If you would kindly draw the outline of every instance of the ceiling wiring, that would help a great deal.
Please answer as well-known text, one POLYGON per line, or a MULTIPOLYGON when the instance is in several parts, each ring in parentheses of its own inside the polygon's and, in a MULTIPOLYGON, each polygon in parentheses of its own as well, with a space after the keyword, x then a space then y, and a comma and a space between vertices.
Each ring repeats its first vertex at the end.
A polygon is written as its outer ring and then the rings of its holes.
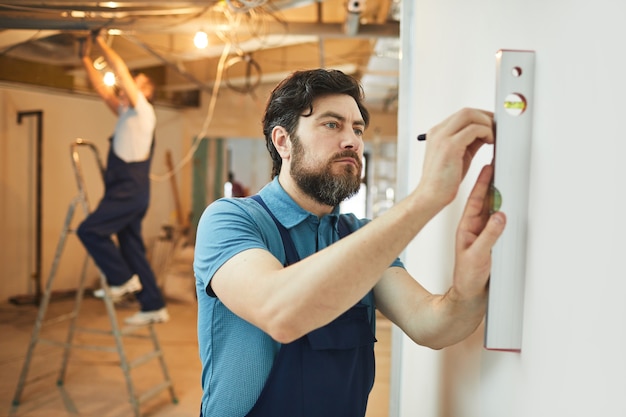
MULTIPOLYGON (((381 58, 386 59, 393 47, 373 48, 382 39, 387 46, 398 40, 399 24, 391 12, 402 0, 369 0, 361 21, 362 27, 355 36, 348 36, 342 29, 342 18, 347 6, 345 0, 122 0, 116 2, 68 0, 0 0, 0 60, 5 68, 22 64, 49 86, 79 91, 85 88, 80 79, 68 86, 57 84, 51 75, 64 72, 71 77, 82 77, 80 65, 76 62, 75 39, 94 29, 105 28, 121 42, 115 46, 131 68, 153 70, 166 93, 160 97, 162 104, 198 106, 199 94, 211 94, 211 102, 219 88, 247 95, 257 104, 258 86, 267 83, 292 70, 314 66, 335 67, 365 80, 364 74, 375 71, 366 81, 376 86, 373 95, 373 106, 382 107, 382 88, 390 83, 380 77, 381 58), (209 33, 209 46, 201 50, 193 48, 193 36, 199 29, 209 33), (33 32, 17 33, 25 28, 33 32)), ((393 67, 399 58, 396 53, 388 71, 391 75, 398 69, 393 67)), ((207 114, 208 124, 213 115, 207 114)), ((383 107, 389 108, 388 100, 383 107)), ((6 78, 13 79, 9 73, 6 78)))
POLYGON ((231 10, 237 13, 246 13, 253 9, 264 5, 268 0, 225 0, 226 4, 228 5, 231 10))
POLYGON ((150 179, 157 182, 169 180, 187 164, 191 161, 201 141, 207 138, 206 135, 209 127, 214 115, 218 94, 221 84, 222 77, 226 60, 230 52, 230 44, 227 43, 224 48, 218 64, 217 74, 207 112, 202 128, 199 133, 195 136, 189 150, 177 164, 170 170, 163 174, 150 174, 150 179))
POLYGON ((242 94, 249 94, 255 99, 254 90, 261 84, 262 72, 259 63, 253 59, 251 54, 244 54, 244 55, 231 58, 226 63, 226 71, 225 75, 226 85, 232 90, 242 94), (245 73, 243 86, 239 86, 232 82, 228 72, 231 67, 242 63, 245 67, 245 73))
POLYGON ((210 95, 213 91, 212 88, 208 85, 194 76, 193 74, 187 71, 178 63, 176 63, 160 54, 154 49, 145 43, 141 41, 135 37, 130 35, 125 35, 124 38, 129 40, 141 47, 148 52, 157 58, 166 65, 174 70, 189 81, 196 85, 199 89, 209 93, 210 95))

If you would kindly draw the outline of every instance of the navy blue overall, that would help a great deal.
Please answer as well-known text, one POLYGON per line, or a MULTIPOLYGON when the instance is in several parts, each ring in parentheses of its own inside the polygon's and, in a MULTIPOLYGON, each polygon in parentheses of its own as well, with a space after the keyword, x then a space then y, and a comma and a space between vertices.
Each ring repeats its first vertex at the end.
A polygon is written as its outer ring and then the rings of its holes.
POLYGON ((149 173, 154 147, 154 140, 149 157, 145 161, 133 162, 125 162, 116 155, 111 144, 108 154, 105 176, 105 190, 104 195, 98 206, 79 226, 77 233, 87 251, 107 279, 109 285, 118 286, 127 281, 134 273, 138 275, 143 288, 136 295, 143 311, 157 310, 165 306, 153 272, 147 259, 141 232, 141 223, 148 209, 150 194, 150 184, 149 173), (110 237, 117 234, 118 248, 110 237))
MULTIPOLYGON (((363 417, 366 412, 368 397, 374 382, 375 363, 374 354, 375 339, 368 318, 368 306, 360 301, 349 310, 327 325, 315 330, 295 341, 281 346, 267 381, 259 398, 247 417, 363 417)), ((299 261, 299 256, 286 228, 275 218, 259 196, 252 197, 266 209, 273 219, 281 233, 287 261, 285 266, 299 261)), ((344 237, 351 232, 340 216, 338 225, 340 238, 344 237)), ((374 298, 371 291, 367 297, 374 298)), ((370 304, 373 308, 373 299, 370 304)))

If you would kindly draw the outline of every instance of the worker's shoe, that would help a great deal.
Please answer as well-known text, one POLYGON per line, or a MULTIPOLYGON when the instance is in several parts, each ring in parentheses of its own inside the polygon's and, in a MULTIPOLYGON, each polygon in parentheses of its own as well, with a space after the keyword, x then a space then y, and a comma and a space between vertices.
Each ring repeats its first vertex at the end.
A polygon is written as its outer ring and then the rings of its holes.
POLYGON ((144 325, 152 323, 156 323, 167 322, 169 319, 169 315, 165 307, 158 310, 148 311, 141 311, 129 317, 124 320, 125 324, 137 326, 144 325))
MULTIPOLYGON (((139 277, 135 274, 128 281, 123 284, 119 286, 109 286, 109 291, 111 295, 112 300, 115 301, 120 300, 124 295, 136 292, 141 291, 142 287, 139 277)), ((104 298, 105 294, 105 290, 102 288, 94 291, 93 293, 95 297, 100 298, 104 298)))

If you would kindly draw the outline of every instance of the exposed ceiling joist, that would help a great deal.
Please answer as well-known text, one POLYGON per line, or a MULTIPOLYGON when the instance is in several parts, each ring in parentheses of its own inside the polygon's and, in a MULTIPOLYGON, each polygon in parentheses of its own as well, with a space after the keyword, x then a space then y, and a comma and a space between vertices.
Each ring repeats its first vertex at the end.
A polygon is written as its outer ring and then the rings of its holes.
MULTIPOLYGON (((165 34, 170 33, 185 34, 193 34, 200 28, 208 24, 201 19, 194 19, 181 23, 169 18, 142 18, 140 22, 132 21, 112 21, 108 19, 92 19, 86 20, 66 18, 48 19, 41 21, 25 17, 15 17, 0 17, 0 27, 7 29, 25 30, 90 31, 95 29, 108 28, 115 29, 123 33, 152 33, 165 34)), ((263 35, 279 34, 300 35, 309 35, 338 38, 346 37, 353 38, 399 38, 399 22, 391 22, 360 25, 355 33, 346 33, 344 23, 280 22, 273 22, 263 22, 263 35)), ((243 34, 250 35, 250 28, 244 25, 227 29, 232 34, 243 34)))

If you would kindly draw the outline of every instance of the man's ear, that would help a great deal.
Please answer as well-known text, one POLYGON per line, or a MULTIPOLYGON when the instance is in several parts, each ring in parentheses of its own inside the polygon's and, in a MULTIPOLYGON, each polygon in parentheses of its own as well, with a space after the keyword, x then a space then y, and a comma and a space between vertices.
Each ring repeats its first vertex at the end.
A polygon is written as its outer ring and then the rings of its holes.
POLYGON ((289 138, 289 134, 285 128, 281 126, 275 126, 272 131, 272 141, 276 149, 280 156, 284 159, 289 157, 291 150, 291 146, 289 138))

